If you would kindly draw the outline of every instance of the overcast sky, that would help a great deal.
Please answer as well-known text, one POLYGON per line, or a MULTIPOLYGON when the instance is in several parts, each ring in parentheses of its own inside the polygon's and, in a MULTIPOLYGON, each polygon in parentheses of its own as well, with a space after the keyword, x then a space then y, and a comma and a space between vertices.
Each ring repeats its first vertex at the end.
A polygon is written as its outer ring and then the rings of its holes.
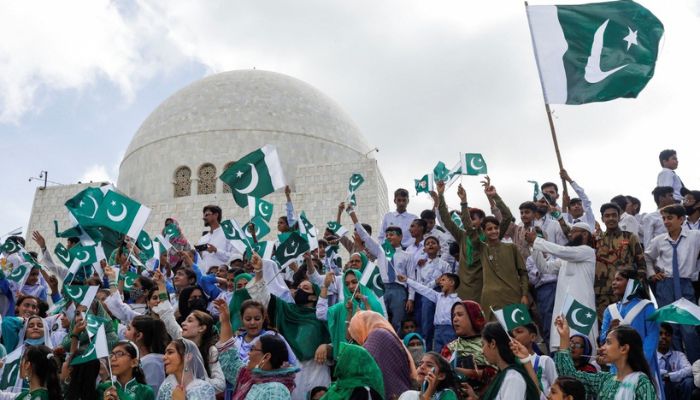
MULTIPOLYGON (((413 180, 428 172, 440 159, 450 167, 457 162, 459 151, 483 153, 494 184, 511 207, 531 197, 532 187, 526 180, 558 180, 558 169, 549 131, 522 1, 303 1, 230 2, 226 1, 122 1, 86 0, 59 2, 0 2, 0 148, 5 189, 0 209, 0 234, 27 224, 36 186, 27 179, 47 169, 50 180, 62 183, 106 179, 116 182, 122 154, 143 120, 164 99, 187 84, 214 73, 236 69, 255 68, 283 73, 304 80, 336 100, 353 118, 371 145, 379 147, 378 160, 390 192, 399 187, 413 188, 413 180)), ((564 164, 574 179, 587 190, 596 207, 618 193, 639 196, 646 211, 654 210, 651 194, 660 167, 656 158, 663 147, 679 150, 679 174, 689 188, 700 188, 700 169, 697 96, 700 91, 700 0, 642 1, 666 26, 654 77, 638 99, 579 106, 553 106, 564 164)), ((462 178, 474 205, 486 206, 476 177, 462 178)), ((429 204, 427 196, 412 196, 409 210, 418 212, 429 204)), ((456 196, 449 194, 449 201, 456 207, 456 196)))

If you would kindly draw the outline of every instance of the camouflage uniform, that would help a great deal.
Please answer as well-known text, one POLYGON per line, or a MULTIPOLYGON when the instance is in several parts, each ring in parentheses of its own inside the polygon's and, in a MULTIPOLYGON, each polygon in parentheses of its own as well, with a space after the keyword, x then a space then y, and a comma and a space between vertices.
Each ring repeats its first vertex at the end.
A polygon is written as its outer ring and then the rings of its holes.
POLYGON ((596 263, 594 287, 598 320, 602 321, 604 311, 608 305, 614 303, 617 299, 612 290, 612 284, 616 272, 620 270, 629 269, 636 271, 639 279, 645 279, 646 271, 646 266, 643 249, 637 236, 629 232, 622 231, 619 228, 602 233, 595 243, 596 255, 596 263))

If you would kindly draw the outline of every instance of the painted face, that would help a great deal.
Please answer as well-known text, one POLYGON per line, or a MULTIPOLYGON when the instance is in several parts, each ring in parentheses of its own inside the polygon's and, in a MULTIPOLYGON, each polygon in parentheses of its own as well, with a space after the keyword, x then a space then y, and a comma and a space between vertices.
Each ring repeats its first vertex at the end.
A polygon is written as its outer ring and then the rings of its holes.
POLYGON ((248 336, 255 337, 259 334, 262 329, 264 321, 263 315, 260 309, 256 307, 247 307, 242 315, 243 325, 248 335, 248 336))
POLYGON ((192 313, 181 323, 182 331, 182 336, 187 339, 189 339, 197 343, 202 334, 206 331, 206 325, 202 325, 196 317, 192 313))
POLYGON ((475 334, 471 321, 469 317, 465 306, 460 304, 460 305, 455 306, 454 311, 452 318, 453 327, 457 336, 464 337, 474 336, 475 334))
POLYGON ((112 370, 113 375, 118 376, 122 374, 126 373, 134 368, 138 365, 139 360, 131 357, 130 353, 126 349, 127 345, 116 345, 110 354, 110 362, 112 370))
POLYGON ((166 348, 163 357, 163 362, 166 375, 176 374, 183 370, 183 361, 181 356, 177 351, 175 344, 172 341, 166 348))
POLYGON ((612 285, 613 293, 617 296, 623 296, 628 282, 628 281, 629 280, 619 273, 616 273, 613 280, 612 285))
POLYGON ((27 339, 39 339, 44 337, 44 326, 43 322, 41 318, 31 318, 27 325, 26 335, 25 333, 27 339))

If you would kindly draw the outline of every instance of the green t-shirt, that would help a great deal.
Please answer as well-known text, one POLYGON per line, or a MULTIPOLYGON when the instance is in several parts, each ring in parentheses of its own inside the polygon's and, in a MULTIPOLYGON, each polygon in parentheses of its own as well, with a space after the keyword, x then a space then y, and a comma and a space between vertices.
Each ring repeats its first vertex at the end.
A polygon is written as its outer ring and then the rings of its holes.
POLYGON ((40 388, 33 391, 24 391, 14 400, 48 400, 48 390, 44 388, 40 388))
MULTIPOLYGON (((135 379, 131 379, 123 389, 118 381, 114 382, 114 386, 116 387, 118 396, 120 400, 155 400, 155 395, 151 386, 146 384, 140 384, 135 379)), ((98 399, 102 399, 104 396, 104 392, 113 384, 108 381, 99 384, 97 388, 98 394, 98 399)))

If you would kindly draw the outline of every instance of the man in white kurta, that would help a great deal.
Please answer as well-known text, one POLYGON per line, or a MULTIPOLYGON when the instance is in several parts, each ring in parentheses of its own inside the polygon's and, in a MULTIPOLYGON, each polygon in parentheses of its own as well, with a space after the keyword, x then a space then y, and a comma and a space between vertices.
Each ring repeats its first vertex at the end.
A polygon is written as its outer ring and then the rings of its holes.
MULTIPOLYGON (((578 222, 572 226, 569 243, 565 246, 550 242, 536 236, 535 232, 526 232, 526 238, 532 245, 532 255, 538 268, 543 273, 558 273, 558 279, 554 307, 554 314, 560 314, 568 292, 575 299, 584 305, 592 309, 596 308, 594 289, 595 267, 596 258, 595 250, 587 243, 591 243, 592 228, 584 222, 578 222), (550 260, 546 260, 543 253, 551 255, 550 260)), ((553 317, 550 332, 550 351, 556 351, 559 346, 559 337, 553 317)), ((591 343, 596 343, 597 331, 597 322, 589 334, 591 343)))

